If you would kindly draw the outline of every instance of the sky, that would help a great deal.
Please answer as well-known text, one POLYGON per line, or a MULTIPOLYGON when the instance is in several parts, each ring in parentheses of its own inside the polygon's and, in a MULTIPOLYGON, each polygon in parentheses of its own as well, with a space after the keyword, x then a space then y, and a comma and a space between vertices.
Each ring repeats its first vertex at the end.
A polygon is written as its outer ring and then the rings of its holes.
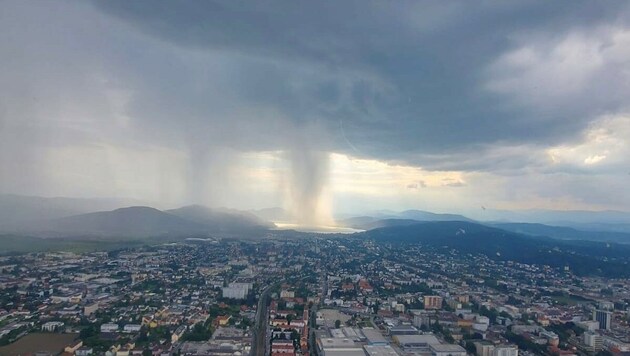
POLYGON ((154 1, 4 1, 0 7, 0 193, 50 196, 135 198, 164 208, 193 203, 246 209, 280 206, 290 209, 299 220, 321 221, 335 214, 382 209, 412 209, 480 214, 483 207, 495 209, 630 210, 630 6, 627 2, 472 1, 206 1, 192 2, 154 1))

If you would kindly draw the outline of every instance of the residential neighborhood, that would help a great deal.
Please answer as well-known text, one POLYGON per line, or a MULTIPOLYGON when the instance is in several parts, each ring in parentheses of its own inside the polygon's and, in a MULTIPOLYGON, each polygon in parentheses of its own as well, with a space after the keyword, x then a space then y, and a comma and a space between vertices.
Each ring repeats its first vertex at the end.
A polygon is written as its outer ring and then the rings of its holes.
POLYGON ((373 355, 477 355, 481 356, 621 354, 630 352, 629 300, 630 282, 574 275, 568 268, 555 269, 544 265, 530 265, 508 261, 495 261, 483 255, 461 254, 454 250, 409 245, 402 247, 353 238, 349 235, 314 235, 309 238, 270 237, 263 240, 192 239, 155 246, 78 254, 55 252, 0 257, 0 354, 14 355, 262 355, 281 356, 304 355, 338 356, 373 355))

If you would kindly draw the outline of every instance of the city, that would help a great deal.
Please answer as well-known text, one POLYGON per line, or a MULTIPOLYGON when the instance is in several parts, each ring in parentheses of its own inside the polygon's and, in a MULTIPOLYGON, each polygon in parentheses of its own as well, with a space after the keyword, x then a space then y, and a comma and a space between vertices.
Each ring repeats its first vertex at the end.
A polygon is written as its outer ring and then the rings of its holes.
POLYGON ((0 5, 0 356, 630 356, 630 1, 461 0, 1 0, 0 5))
POLYGON ((630 351, 630 327, 629 322, 630 280, 575 276, 568 268, 524 264, 512 261, 494 261, 483 255, 461 254, 454 250, 409 245, 397 246, 341 235, 314 235, 307 238, 270 237, 263 240, 195 239, 143 248, 77 254, 58 252, 10 256, 0 259, 0 343, 0 354, 18 346, 33 354, 104 355, 330 355, 455 355, 506 356, 542 354, 573 355, 624 353, 630 351))

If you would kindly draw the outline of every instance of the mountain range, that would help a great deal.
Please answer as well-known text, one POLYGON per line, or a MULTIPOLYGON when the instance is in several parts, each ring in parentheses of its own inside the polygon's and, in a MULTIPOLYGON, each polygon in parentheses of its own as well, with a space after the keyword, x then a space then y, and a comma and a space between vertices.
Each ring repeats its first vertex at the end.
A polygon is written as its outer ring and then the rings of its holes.
MULTIPOLYGON (((120 202, 113 200, 101 200, 7 196, 0 195, 0 253, 13 251, 9 246, 15 246, 14 251, 25 251, 41 245, 47 250, 58 248, 75 248, 77 244, 94 250, 96 241, 114 246, 143 238, 161 238, 153 241, 166 241, 188 237, 266 236, 275 226, 271 219, 288 219, 289 214, 281 208, 244 211, 192 205, 166 211, 146 206, 134 206, 109 210, 84 212, 88 210, 109 207, 120 202)), ((339 221, 341 225, 365 231, 346 236, 390 244, 416 244, 441 249, 453 249, 473 255, 482 254, 492 259, 517 261, 523 263, 548 265, 557 267, 568 266, 577 273, 613 276, 630 276, 630 233, 613 231, 594 231, 536 223, 490 222, 478 222, 461 215, 451 214, 438 214, 415 209, 401 212, 381 211, 369 216, 350 217, 339 221)), ((289 233, 299 236, 306 233, 275 230, 275 234, 289 233)))
POLYGON ((4 227, 13 225, 14 226, 30 222, 34 220, 49 220, 76 215, 100 211, 106 211, 128 206, 146 205, 146 203, 137 200, 129 199, 99 198, 88 198, 46 197, 28 196, 9 194, 0 194, 0 226, 4 227))
POLYGON ((118 202, 84 199, 20 197, 21 196, 0 196, 0 233, 26 235, 40 237, 112 237, 135 238, 165 236, 204 236, 209 234, 230 235, 257 234, 275 227, 273 223, 260 219, 252 213, 227 209, 213 209, 198 205, 193 205, 164 211, 145 206, 134 206, 103 211, 98 211, 101 207, 109 208, 118 202), (15 206, 14 210, 9 208, 15 206))
POLYGON ((630 233, 619 231, 600 231, 587 229, 581 230, 575 228, 562 226, 554 226, 537 223, 488 223, 488 225, 509 231, 534 236, 544 236, 564 240, 582 240, 591 241, 610 242, 630 244, 630 233))
MULTIPOLYGON (((100 199, 48 198, 13 195, 0 195, 0 232, 45 237, 73 237, 78 236, 111 237, 191 236, 212 234, 229 235, 240 235, 259 234, 275 227, 273 221, 290 221, 290 214, 282 208, 271 208, 245 211, 222 208, 210 208, 199 205, 192 205, 170 210, 160 210, 145 206, 138 206, 137 201, 126 199, 100 199)), ((523 220, 525 222, 500 221, 478 222, 463 215, 436 213, 419 210, 409 210, 398 212, 387 210, 378 210, 366 215, 337 220, 339 226, 362 230, 402 227, 414 225, 420 222, 462 222, 475 223, 528 236, 542 236, 565 240, 584 240, 630 244, 630 229, 624 230, 625 222, 630 220, 630 214, 616 211, 592 212, 579 211, 571 212, 542 211, 500 212, 501 216, 514 218, 522 214, 529 216, 534 222, 523 220), (567 222, 572 226, 542 224, 534 221, 542 219, 578 219, 567 222)), ((498 211, 491 211, 494 217, 498 211)))
POLYGON ((376 211, 372 216, 360 216, 343 219, 338 221, 339 225, 355 229, 366 230, 382 227, 407 225, 423 221, 466 221, 471 222, 475 221, 462 215, 452 214, 441 214, 418 210, 408 210, 400 212, 388 211, 376 211))
POLYGON ((586 241, 568 241, 522 234, 476 223, 456 221, 446 222, 420 222, 408 225, 383 227, 355 234, 357 238, 373 240, 380 243, 421 245, 446 250, 452 249, 471 255, 481 254, 495 260, 514 261, 527 264, 549 265, 555 267, 568 267, 576 273, 582 275, 599 275, 613 277, 630 277, 630 245, 623 245, 586 241))

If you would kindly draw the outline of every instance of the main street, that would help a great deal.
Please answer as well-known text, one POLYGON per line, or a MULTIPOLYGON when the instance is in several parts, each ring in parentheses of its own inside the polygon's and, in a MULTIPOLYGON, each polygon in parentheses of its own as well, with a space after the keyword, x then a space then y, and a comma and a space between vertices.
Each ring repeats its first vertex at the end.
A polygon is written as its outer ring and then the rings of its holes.
POLYGON ((253 340, 251 352, 251 355, 256 356, 261 356, 268 355, 270 347, 267 333, 268 329, 268 309, 269 299, 272 289, 282 282, 277 282, 266 287, 260 295, 257 308, 256 317, 253 329, 253 340))
MULTIPOLYGON (((259 298, 255 321, 253 328, 253 339, 252 348, 250 354, 254 356, 262 356, 269 355, 271 350, 270 338, 268 334, 269 324, 268 326, 269 313, 268 306, 270 302, 269 300, 272 290, 276 287, 285 282, 285 278, 266 287, 261 294, 259 298)), ((308 277, 303 274, 297 276, 301 279, 304 279, 308 277)))

